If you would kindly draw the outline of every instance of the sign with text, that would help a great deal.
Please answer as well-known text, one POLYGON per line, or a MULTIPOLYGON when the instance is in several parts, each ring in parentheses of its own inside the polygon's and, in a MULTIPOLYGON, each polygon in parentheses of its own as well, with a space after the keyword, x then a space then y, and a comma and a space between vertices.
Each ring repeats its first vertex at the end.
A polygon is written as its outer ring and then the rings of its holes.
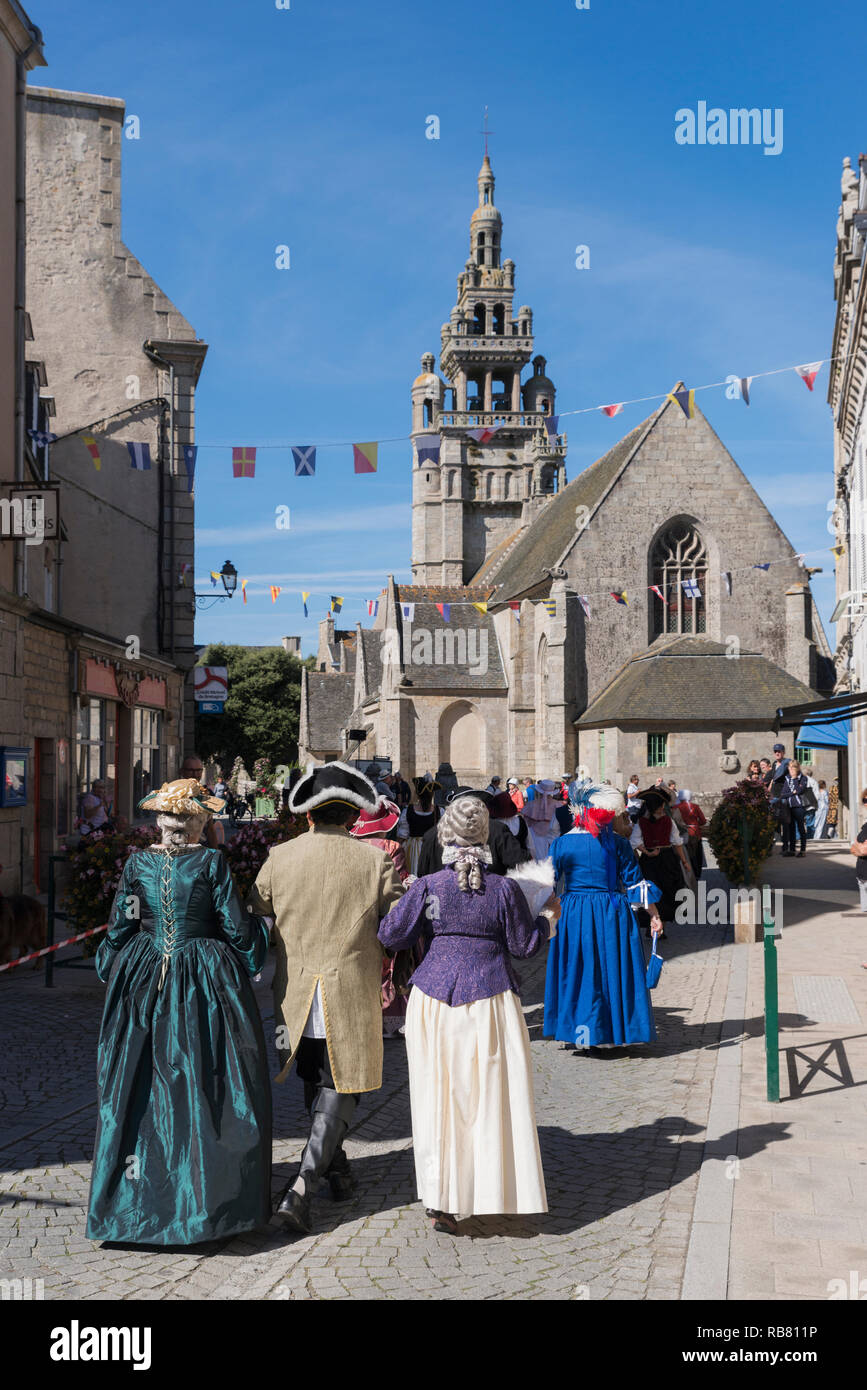
POLYGON ((27 545, 39 545, 47 541, 56 539, 59 533, 59 489, 55 485, 36 488, 29 485, 7 485, 3 486, 0 496, 0 539, 23 539, 27 545))
POLYGON ((197 703, 206 702, 224 702, 227 695, 227 668, 214 666, 198 666, 193 669, 194 683, 194 697, 197 703))

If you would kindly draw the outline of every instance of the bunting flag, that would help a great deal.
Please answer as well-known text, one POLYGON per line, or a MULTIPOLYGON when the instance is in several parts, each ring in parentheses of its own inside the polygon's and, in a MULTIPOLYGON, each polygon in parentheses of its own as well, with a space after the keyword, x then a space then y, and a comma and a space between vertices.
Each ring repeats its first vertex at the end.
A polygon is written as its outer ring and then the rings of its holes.
POLYGON ((314 476, 316 467, 316 446, 291 446, 291 451, 294 459, 295 469, 295 476, 314 476))
POLYGON ((752 568, 758 569, 767 572, 770 567, 770 561, 765 563, 758 563, 753 565, 752 568))
POLYGON ((435 465, 439 464, 441 448, 441 436, 437 434, 424 434, 415 437, 417 460, 419 466, 425 463, 429 463, 435 465))
POLYGON ((483 444, 489 442, 499 428, 498 426, 487 426, 468 431, 469 436, 477 442, 483 444))
POLYGON ((28 429, 27 433, 31 438, 36 448, 44 448, 56 441, 57 435, 53 433, 36 429, 28 429))
POLYGON ((332 614, 338 614, 341 610, 344 600, 343 596, 331 596, 330 605, 330 610, 332 614))
POLYGON ((143 471, 151 469, 151 465, 150 448, 148 443, 136 443, 127 441, 127 446, 129 453, 131 466, 134 470, 143 471))
POLYGON ((726 590, 727 595, 731 597, 732 591, 732 572, 723 572, 722 575, 723 580, 726 590))
POLYGON ((685 597, 698 600, 701 596, 701 589, 697 580, 693 578, 689 578, 681 581, 681 586, 683 590, 685 597))
POLYGON ((256 447, 233 447, 232 452, 233 476, 237 478, 244 477, 255 477, 256 447))
POLYGON ((748 407, 750 403, 750 388, 753 377, 739 378, 741 398, 748 407))
POLYGON ((82 434, 81 438, 88 450, 93 460, 94 466, 97 471, 101 471, 101 457, 99 448, 94 437, 90 435, 82 434))
POLYGON ((794 367, 794 369, 804 382, 808 389, 812 392, 817 374, 822 365, 822 361, 794 367))
POLYGON ((545 428, 549 439, 557 436, 559 423, 559 415, 549 415, 544 418, 545 428))
POLYGON ((310 596, 310 591, 301 591, 303 609, 305 618, 309 617, 307 601, 310 596))
POLYGON ((838 559, 842 557, 846 552, 846 548, 844 544, 839 544, 830 548, 831 553, 838 559))
POLYGON ((281 586, 270 585, 270 591, 272 603, 275 603, 278 596, 282 591, 281 586))
POLYGON ((555 617, 557 612, 557 600, 546 600, 544 603, 545 610, 550 617, 555 617))
POLYGON ((378 457, 378 442, 368 442, 360 444, 353 444, 354 470, 356 474, 373 473, 377 471, 378 457))
POLYGON ((679 405, 685 416, 688 420, 694 418, 694 399, 695 391, 684 388, 667 394, 667 399, 679 405))
POLYGON ((436 603, 436 607, 447 624, 450 620, 450 611, 451 605, 448 603, 436 603))
POLYGON ((591 615, 589 597, 585 595, 577 595, 579 603, 586 617, 589 619, 591 615))
POLYGON ((622 412, 623 408, 623 403, 617 403, 609 405, 602 406, 601 409, 609 418, 613 418, 622 412))
POLYGON ((379 600, 367 600, 367 607, 368 617, 376 618, 378 614, 379 600))
POLYGON ((221 576, 219 572, 209 571, 212 587, 216 587, 219 580, 221 576))
POLYGON ((514 613, 516 622, 520 623, 521 620, 520 615, 520 611, 521 605, 520 601, 510 601, 508 606, 514 613))
POLYGON ((482 613, 487 615, 488 607, 487 602, 475 602, 471 605, 482 613))
POLYGON ((179 569, 178 578, 179 586, 187 588, 186 578, 188 573, 192 568, 190 562, 183 562, 179 569))
POLYGON ((659 586, 653 585, 649 587, 653 593, 667 606, 667 601, 662 591, 659 586))
POLYGON ((246 605, 247 603, 247 596, 246 589, 248 581, 245 579, 241 581, 241 587, 243 604, 246 605))
POLYGON ((411 623, 414 621, 415 602, 405 603, 400 604, 403 619, 411 623))
POLYGON ((198 448, 194 445, 183 445, 183 457, 187 475, 188 485, 188 493, 192 492, 193 488, 196 463, 198 448))
POLYGON ((610 591, 610 596, 618 603, 625 606, 628 606, 627 592, 624 590, 622 591, 610 591))

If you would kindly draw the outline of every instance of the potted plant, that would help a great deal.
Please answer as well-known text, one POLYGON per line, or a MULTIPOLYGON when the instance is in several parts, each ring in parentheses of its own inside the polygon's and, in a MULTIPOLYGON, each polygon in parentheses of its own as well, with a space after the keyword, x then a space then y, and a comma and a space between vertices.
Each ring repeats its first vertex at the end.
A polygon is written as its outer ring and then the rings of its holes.
MULTIPOLYGON (((734 886, 760 891, 762 867, 773 849, 775 827, 764 786, 744 780, 723 792, 708 825, 706 837, 720 870, 734 886)), ((746 902, 736 902, 734 911, 735 941, 761 939, 762 917, 759 891, 754 891, 746 902)))

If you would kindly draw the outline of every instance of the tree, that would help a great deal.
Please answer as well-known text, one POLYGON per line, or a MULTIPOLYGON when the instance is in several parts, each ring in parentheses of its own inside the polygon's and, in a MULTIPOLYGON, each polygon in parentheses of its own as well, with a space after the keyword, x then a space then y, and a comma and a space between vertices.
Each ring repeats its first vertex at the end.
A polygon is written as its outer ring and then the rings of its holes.
POLYGON ((279 648, 252 648, 216 643, 207 647, 198 664, 227 667, 228 693, 223 714, 197 714, 195 746, 200 757, 216 759, 226 771, 239 755, 249 770, 260 756, 269 756, 274 765, 292 765, 297 758, 302 667, 312 665, 313 657, 304 660, 279 648))

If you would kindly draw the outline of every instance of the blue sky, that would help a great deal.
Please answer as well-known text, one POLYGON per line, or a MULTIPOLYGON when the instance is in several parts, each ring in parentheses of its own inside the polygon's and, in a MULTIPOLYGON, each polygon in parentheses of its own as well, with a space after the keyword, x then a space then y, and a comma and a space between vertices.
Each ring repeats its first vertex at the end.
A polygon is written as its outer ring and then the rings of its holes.
MULTIPOLYGON (((867 30, 867 10, 853 0, 830 6, 736 0, 714 10, 668 3, 550 0, 538 5, 440 0, 436 6, 296 0, 284 11, 271 0, 189 0, 120 7, 115 0, 34 0, 28 12, 43 31, 48 64, 30 82, 121 97, 141 122, 141 139, 124 142, 123 229, 129 246, 210 346, 198 392, 197 587, 229 557, 249 583, 247 608, 236 598, 199 616, 197 639, 264 644, 300 632, 307 653, 331 592, 346 596, 345 625, 354 625, 388 573, 409 579, 411 455, 408 441, 381 445, 377 476, 354 476, 350 448, 320 448, 316 478, 295 479, 287 449, 261 445, 392 438, 410 433, 409 389, 423 351, 436 351, 466 254, 488 104, 497 205, 504 217, 503 254, 516 262, 516 301, 533 306, 537 350, 546 356, 561 410, 666 392, 679 377, 692 386, 828 357, 834 316, 832 271, 842 158, 867 146, 859 63, 867 30), (702 102, 721 107, 783 108, 783 150, 771 157, 758 146, 682 146, 675 143, 675 111, 702 102), (256 480, 232 480, 232 444, 260 445, 256 480), (590 245, 590 269, 575 269, 577 244, 590 245), (275 247, 290 247, 291 269, 275 269, 275 247), (279 505, 292 509, 288 532, 273 526, 279 505), (440 140, 425 139, 426 116, 440 118, 440 140), (308 621, 301 612, 300 589, 313 590, 308 621), (267 585, 284 588, 272 606, 267 585)), ((698 393, 697 402, 798 550, 819 551, 814 589, 826 620, 834 599, 826 506, 834 491, 827 365, 811 395, 792 372, 755 382, 749 410, 717 390, 698 393)), ((570 481, 654 407, 627 406, 614 422, 597 413, 568 419, 570 481)))

